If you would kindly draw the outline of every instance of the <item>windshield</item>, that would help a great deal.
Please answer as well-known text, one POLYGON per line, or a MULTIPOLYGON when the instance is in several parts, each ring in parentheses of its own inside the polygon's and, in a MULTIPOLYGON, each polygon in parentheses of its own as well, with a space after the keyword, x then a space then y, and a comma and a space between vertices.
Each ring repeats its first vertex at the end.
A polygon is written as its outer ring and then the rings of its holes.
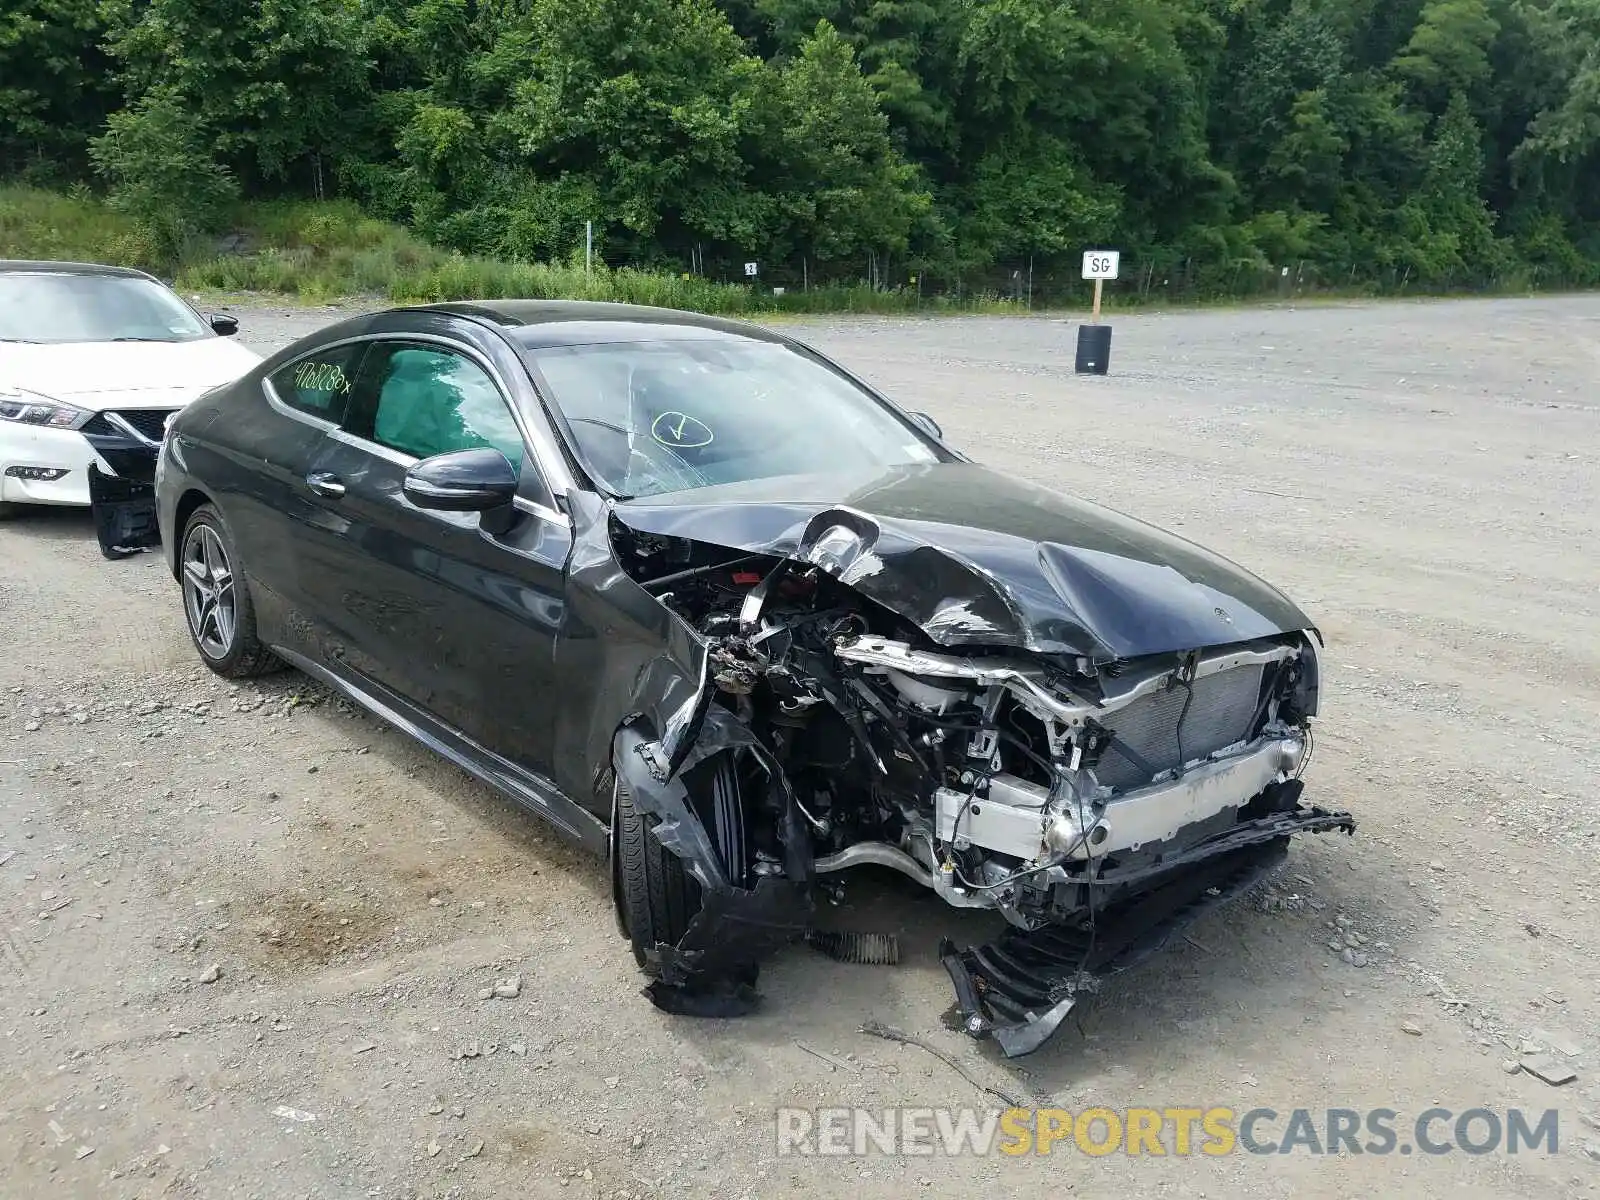
POLYGON ((610 491, 630 497, 787 475, 841 471, 862 466, 889 466, 935 462, 940 455, 909 426, 850 380, 810 357, 783 345, 750 340, 719 339, 615 343, 544 348, 529 353, 570 428, 578 458, 610 491))
POLYGON ((63 343, 125 341, 180 342, 214 335, 205 323, 171 291, 155 281, 138 277, 46 272, 0 272, 0 341, 63 343))

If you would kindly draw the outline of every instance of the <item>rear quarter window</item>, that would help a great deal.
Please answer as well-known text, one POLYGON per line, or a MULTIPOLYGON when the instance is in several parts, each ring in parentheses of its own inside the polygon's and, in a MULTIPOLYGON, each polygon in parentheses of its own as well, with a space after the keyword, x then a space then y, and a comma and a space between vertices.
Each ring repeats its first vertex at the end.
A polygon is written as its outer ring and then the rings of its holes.
POLYGON ((312 353, 283 366, 268 377, 271 388, 281 402, 294 410, 337 424, 344 419, 360 362, 367 349, 367 343, 352 343, 312 353))

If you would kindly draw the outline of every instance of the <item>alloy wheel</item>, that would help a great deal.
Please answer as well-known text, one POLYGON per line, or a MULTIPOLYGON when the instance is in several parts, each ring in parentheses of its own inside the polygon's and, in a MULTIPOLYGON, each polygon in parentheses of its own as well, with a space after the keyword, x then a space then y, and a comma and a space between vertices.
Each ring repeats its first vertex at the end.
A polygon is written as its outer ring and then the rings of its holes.
POLYGON ((213 527, 204 523, 193 526, 185 541, 182 558, 185 605, 191 631, 200 650, 208 659, 221 660, 231 651, 235 640, 237 615, 234 571, 222 541, 213 527))

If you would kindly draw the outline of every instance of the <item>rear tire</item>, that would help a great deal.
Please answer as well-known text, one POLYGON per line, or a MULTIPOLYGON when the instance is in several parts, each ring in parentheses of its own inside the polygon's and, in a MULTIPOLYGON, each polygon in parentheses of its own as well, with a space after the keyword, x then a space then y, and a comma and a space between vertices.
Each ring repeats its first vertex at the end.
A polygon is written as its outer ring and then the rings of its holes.
MULTIPOLYGON (((660 944, 677 945, 702 907, 702 890, 680 857, 664 846, 654 833, 657 817, 639 810, 625 781, 616 777, 612 845, 616 896, 620 921, 640 967, 654 974, 653 950, 660 944)), ((733 757, 724 754, 691 774, 691 800, 705 825, 732 882, 742 886, 747 865, 744 861, 742 793, 733 757), (729 868, 730 858, 737 866, 729 868)))
POLYGON ((208 502, 195 510, 185 527, 179 549, 179 568, 185 611, 191 639, 203 661, 213 672, 228 678, 248 678, 281 669, 285 665, 258 639, 253 605, 246 578, 239 568, 233 540, 218 510, 208 502))

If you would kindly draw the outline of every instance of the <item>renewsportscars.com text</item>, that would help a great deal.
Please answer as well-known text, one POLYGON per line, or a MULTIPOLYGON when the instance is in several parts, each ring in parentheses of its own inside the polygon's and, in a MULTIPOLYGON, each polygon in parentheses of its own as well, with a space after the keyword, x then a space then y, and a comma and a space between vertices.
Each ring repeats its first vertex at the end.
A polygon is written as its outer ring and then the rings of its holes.
POLYGON ((1559 1110, 1429 1108, 1411 1117, 1389 1108, 1289 1109, 1174 1106, 1117 1109, 1095 1106, 1076 1111, 1060 1108, 991 1110, 920 1107, 886 1108, 779 1108, 775 1115, 777 1154, 802 1156, 933 1155, 955 1156, 1081 1154, 1092 1157, 1120 1154, 1130 1156, 1329 1155, 1557 1154, 1559 1147, 1559 1110))

